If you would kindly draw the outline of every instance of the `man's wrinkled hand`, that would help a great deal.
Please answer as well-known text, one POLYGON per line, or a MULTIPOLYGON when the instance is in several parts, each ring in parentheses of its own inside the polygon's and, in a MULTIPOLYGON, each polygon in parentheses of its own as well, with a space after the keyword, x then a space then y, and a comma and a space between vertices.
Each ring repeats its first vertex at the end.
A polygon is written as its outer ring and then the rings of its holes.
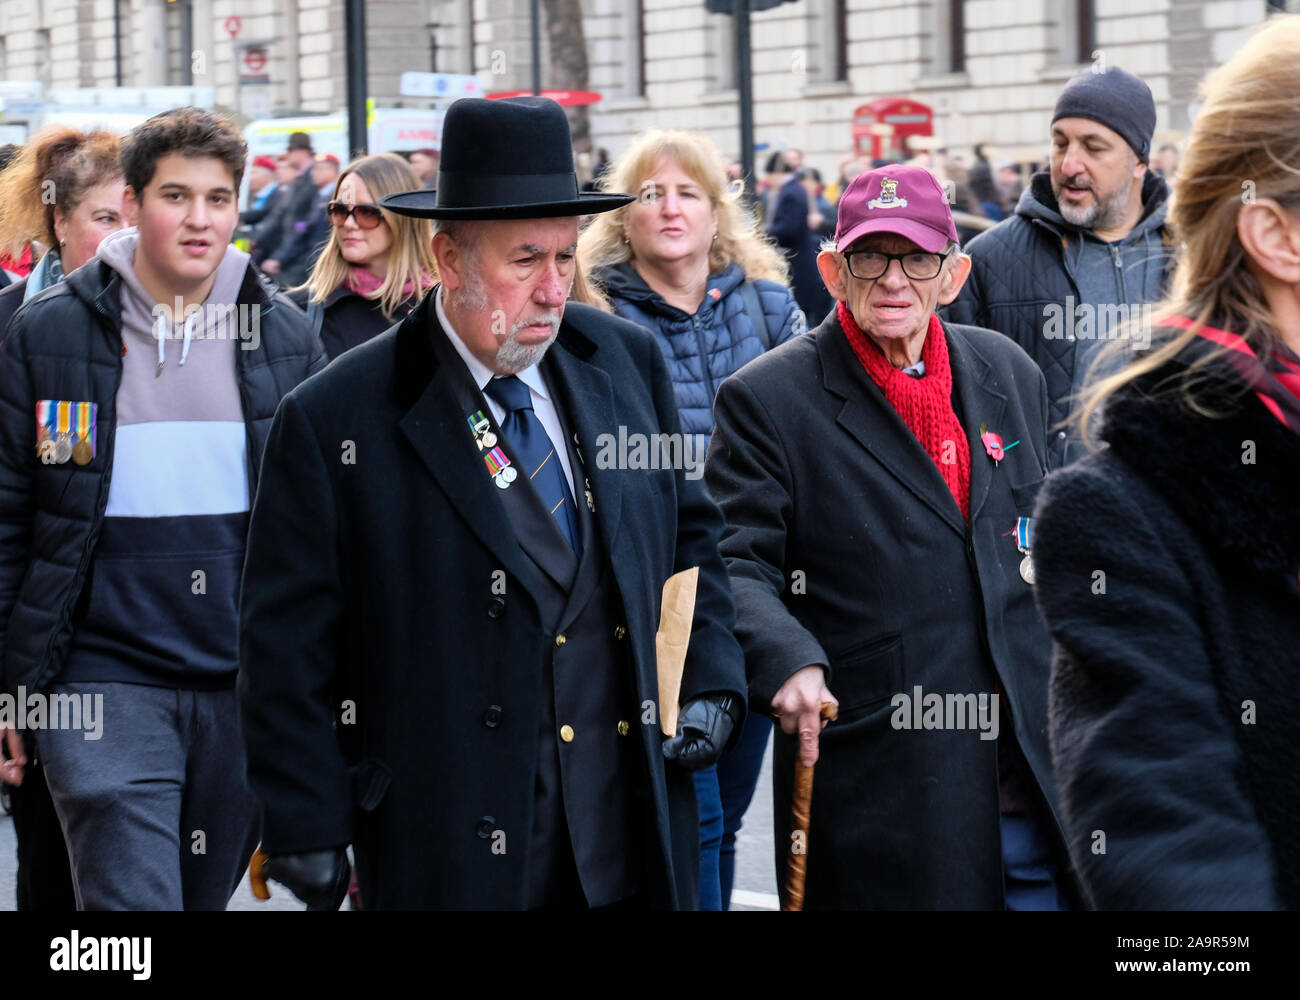
POLYGON ((780 723, 782 731, 788 734, 799 734, 799 762, 809 767, 815 765, 818 758, 820 730, 828 723, 821 715, 821 704, 828 703, 836 707, 838 703, 825 684, 825 670, 821 664, 813 664, 801 669, 789 677, 778 691, 772 702, 773 714, 780 723))
POLYGON ((350 878, 350 871, 345 848, 317 851, 268 857, 263 866, 263 875, 287 886, 309 911, 337 911, 346 895, 350 878))
POLYGON ((740 714, 740 707, 732 695, 704 695, 691 701, 683 708, 678 720, 677 734, 662 745, 665 760, 674 760, 689 770, 701 770, 714 764, 721 755, 729 740, 740 714))
POLYGON ((12 728, 0 727, 0 738, 4 742, 5 755, 0 761, 0 779, 6 784, 16 787, 21 786, 27 761, 21 733, 12 728))

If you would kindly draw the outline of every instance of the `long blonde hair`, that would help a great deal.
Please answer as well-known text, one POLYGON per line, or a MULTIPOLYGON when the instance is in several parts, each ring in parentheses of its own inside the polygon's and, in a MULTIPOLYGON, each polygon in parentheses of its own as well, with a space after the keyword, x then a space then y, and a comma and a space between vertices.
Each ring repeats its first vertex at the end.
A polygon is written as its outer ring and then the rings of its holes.
MULTIPOLYGON (((739 264, 748 280, 767 279, 786 284, 788 280, 788 267, 784 256, 740 205, 740 186, 729 181, 720 153, 708 137, 684 131, 655 129, 640 135, 601 177, 600 189, 605 192, 637 192, 662 158, 675 163, 705 191, 717 213, 717 238, 711 245, 708 262, 710 274, 719 274, 733 262, 739 264)), ((579 237, 578 259, 586 275, 591 276, 600 268, 614 266, 633 259, 633 249, 625 240, 625 216, 631 205, 596 216, 579 237)))
MULTIPOLYGON (((428 220, 400 215, 380 209, 394 241, 388 252, 388 266, 384 282, 373 297, 379 302, 386 319, 392 320, 397 309, 408 297, 402 289, 410 283, 417 297, 437 281, 437 269, 432 249, 432 231, 428 220)), ((340 175, 334 191, 335 199, 343 181, 353 172, 359 176, 376 202, 387 195, 421 188, 421 183, 407 161, 392 152, 360 157, 351 162, 340 175)), ((310 292, 310 300, 323 302, 348 278, 351 266, 343 257, 338 239, 338 228, 331 225, 329 238, 304 285, 310 292)))
MULTIPOLYGON (((1259 356, 1266 358, 1279 338, 1263 290, 1247 266, 1248 256, 1236 232, 1239 209, 1253 199, 1271 198, 1292 214, 1300 211, 1300 16, 1280 16, 1273 19, 1202 84, 1203 106, 1196 118, 1175 181, 1169 221, 1182 247, 1168 296, 1154 308, 1151 321, 1160 341, 1159 347, 1110 376, 1096 380, 1083 392, 1083 402, 1076 419, 1089 446, 1093 446, 1095 425, 1105 401, 1119 389, 1174 360, 1199 339, 1199 331, 1213 319, 1244 339, 1259 356), (1161 324, 1174 314, 1188 317, 1193 325, 1176 333, 1161 324)), ((1154 391, 1176 395, 1190 410, 1211 417, 1221 415, 1199 398, 1208 370, 1229 348, 1211 349, 1174 378, 1162 380, 1154 391)), ((1100 353, 1096 370, 1103 369, 1123 342, 1100 353)))

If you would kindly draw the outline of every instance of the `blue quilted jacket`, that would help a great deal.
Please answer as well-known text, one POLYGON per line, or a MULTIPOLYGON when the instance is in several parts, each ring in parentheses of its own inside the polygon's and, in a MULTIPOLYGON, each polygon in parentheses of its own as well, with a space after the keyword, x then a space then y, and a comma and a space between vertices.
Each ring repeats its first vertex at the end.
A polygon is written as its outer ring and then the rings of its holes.
MULTIPOLYGON (((597 271, 594 276, 605 290, 617 315, 652 330, 665 356, 672 375, 683 432, 710 436, 714 427, 712 409, 715 392, 722 381, 764 352, 764 344, 755 330, 740 289, 745 277, 740 265, 731 263, 722 274, 709 276, 703 301, 693 316, 668 304, 644 282, 629 262, 597 271)), ((762 278, 754 283, 767 324, 769 345, 774 347, 807 330, 806 320, 788 287, 762 278)))

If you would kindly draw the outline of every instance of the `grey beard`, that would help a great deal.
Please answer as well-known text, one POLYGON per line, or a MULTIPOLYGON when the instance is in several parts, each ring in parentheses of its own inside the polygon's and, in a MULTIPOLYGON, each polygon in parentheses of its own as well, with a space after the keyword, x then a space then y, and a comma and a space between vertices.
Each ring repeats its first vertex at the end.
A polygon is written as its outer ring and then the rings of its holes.
MULTIPOLYGON (((550 316, 545 320, 551 324, 552 332, 545 342, 534 345, 521 345, 517 338, 518 332, 530 324, 522 320, 516 323, 499 346, 496 355, 496 371, 500 374, 515 374, 540 362, 558 334, 560 322, 558 317, 550 316)), ((472 269, 467 276, 464 285, 454 295, 454 300, 458 308, 467 312, 482 312, 487 310, 489 303, 483 282, 472 269)))
POLYGON ((1092 207, 1080 209, 1068 208, 1059 202, 1060 192, 1056 192, 1060 213, 1067 222, 1076 227, 1087 229, 1111 229, 1122 219, 1134 181, 1131 174, 1122 189, 1118 190, 1109 198, 1099 201, 1092 207))
POLYGON ((540 362, 558 334, 559 320, 554 317, 548 317, 552 330, 551 334, 544 342, 529 346, 521 345, 517 339, 517 333, 529 324, 522 321, 516 323, 498 349, 496 357, 498 372, 514 374, 540 362))

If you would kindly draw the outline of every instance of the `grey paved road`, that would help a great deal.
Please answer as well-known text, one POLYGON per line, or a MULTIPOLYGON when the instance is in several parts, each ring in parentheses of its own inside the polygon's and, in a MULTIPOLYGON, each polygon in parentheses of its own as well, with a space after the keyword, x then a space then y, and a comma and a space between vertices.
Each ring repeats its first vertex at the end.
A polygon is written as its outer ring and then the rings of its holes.
MULTIPOLYGON (((733 910, 776 909, 775 882, 771 859, 772 820, 770 787, 771 745, 753 802, 737 841, 736 891, 733 898, 733 910)), ((0 911, 15 910, 15 846, 12 823, 9 817, 0 815, 0 911)), ((287 890, 272 884, 272 900, 262 902, 253 898, 245 880, 229 905, 231 910, 297 910, 303 908, 287 890)))

